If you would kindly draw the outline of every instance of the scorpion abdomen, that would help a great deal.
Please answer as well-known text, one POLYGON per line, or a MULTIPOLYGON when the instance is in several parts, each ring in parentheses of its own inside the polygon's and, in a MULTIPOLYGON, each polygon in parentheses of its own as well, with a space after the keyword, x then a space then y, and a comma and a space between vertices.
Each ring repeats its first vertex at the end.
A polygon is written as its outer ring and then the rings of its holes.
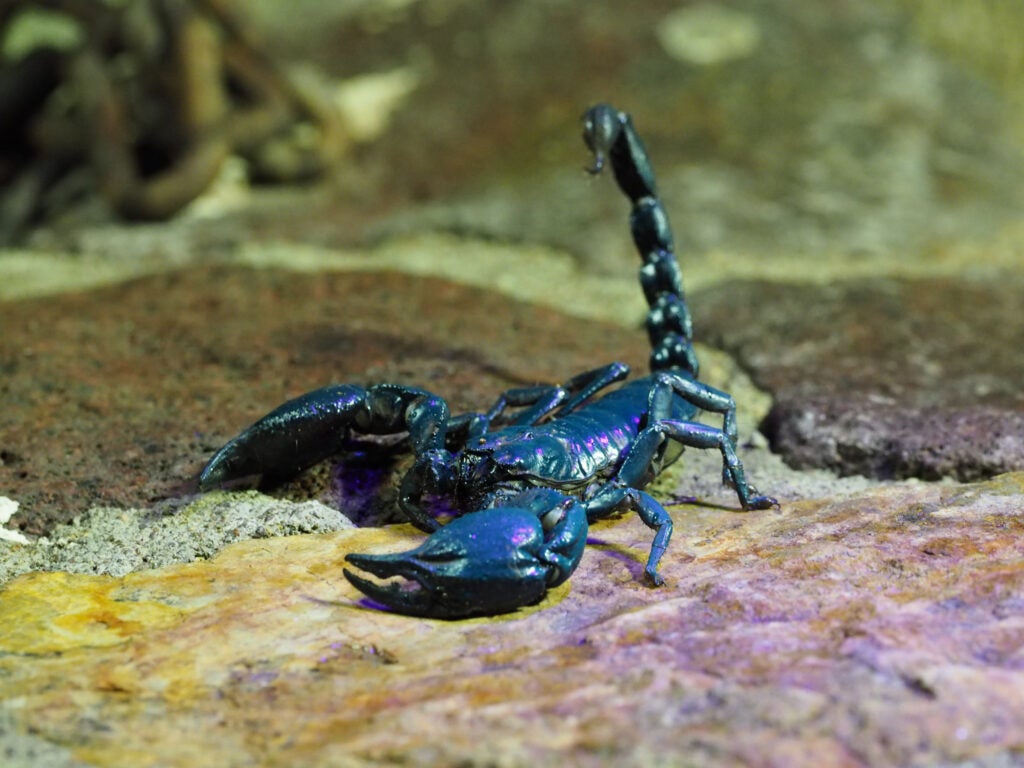
MULTIPOLYGON (((527 427, 509 427, 496 431, 481 443, 466 451, 488 457, 510 477, 542 482, 568 491, 582 489, 596 480, 614 475, 637 436, 646 425, 650 394, 654 383, 652 375, 632 381, 576 410, 539 425, 527 427)), ((683 420, 692 418, 698 411, 693 405, 680 398, 672 398, 672 418, 683 420)))

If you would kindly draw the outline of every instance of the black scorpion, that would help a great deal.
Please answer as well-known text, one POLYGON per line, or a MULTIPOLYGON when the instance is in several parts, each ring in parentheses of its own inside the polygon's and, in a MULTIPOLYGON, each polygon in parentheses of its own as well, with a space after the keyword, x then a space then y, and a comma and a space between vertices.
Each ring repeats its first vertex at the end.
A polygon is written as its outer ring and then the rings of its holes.
POLYGON ((660 503, 641 489, 686 447, 718 449, 723 457, 723 480, 734 488, 743 509, 765 509, 777 503, 748 485, 736 451, 737 427, 733 397, 698 380, 698 364, 691 342, 692 330, 668 220, 657 192, 649 159, 628 115, 607 105, 597 105, 584 114, 584 139, 595 159, 589 171, 596 175, 610 162, 617 184, 632 203, 629 227, 643 262, 639 278, 649 306, 647 328, 651 344, 650 374, 597 397, 607 387, 626 378, 629 367, 617 362, 577 375, 561 385, 518 388, 503 392, 489 411, 452 416, 444 399, 422 389, 389 383, 367 387, 345 384, 323 387, 281 405, 219 449, 202 471, 199 483, 204 490, 238 478, 261 474, 280 478, 294 475, 341 451, 350 432, 378 435, 407 433, 415 461, 399 485, 399 505, 412 523, 433 535, 413 551, 388 555, 348 554, 345 559, 353 566, 388 582, 377 582, 346 569, 344 576, 371 599, 401 613, 439 618, 500 614, 540 601, 548 589, 565 581, 580 563, 590 522, 623 509, 633 510, 655 533, 644 573, 654 586, 664 583, 657 567, 672 534, 672 519, 660 503), (445 498, 461 515, 442 528, 425 507, 424 497, 445 498), (701 410, 723 415, 722 429, 692 421, 701 410))

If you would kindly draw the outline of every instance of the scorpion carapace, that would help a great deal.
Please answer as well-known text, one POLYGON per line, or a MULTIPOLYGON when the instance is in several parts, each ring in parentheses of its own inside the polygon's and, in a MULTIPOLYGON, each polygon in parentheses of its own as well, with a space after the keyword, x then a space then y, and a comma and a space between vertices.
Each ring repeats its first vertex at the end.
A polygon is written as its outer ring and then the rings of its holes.
POLYGON ((285 403, 239 434, 214 455, 198 478, 201 490, 250 475, 289 477, 341 451, 350 432, 377 435, 407 433, 415 461, 399 484, 398 504, 414 525, 432 533, 417 550, 389 555, 348 554, 348 563, 378 580, 345 569, 346 579, 377 603, 406 614, 448 619, 504 613, 539 601, 549 588, 566 581, 581 561, 590 522, 622 509, 634 510, 655 533, 644 572, 653 586, 664 583, 657 568, 672 533, 672 519, 660 503, 641 488, 685 447, 718 449, 723 457, 723 480, 734 488, 743 509, 765 509, 777 503, 749 486, 736 451, 737 429, 733 398, 697 380, 698 366, 691 342, 692 330, 668 221, 657 192, 649 159, 628 115, 607 105, 597 105, 584 114, 584 138, 594 157, 594 175, 609 163, 620 188, 631 201, 630 228, 643 262, 639 276, 649 307, 647 327, 652 347, 650 375, 599 394, 628 375, 628 366, 616 362, 576 375, 561 385, 518 388, 504 392, 487 412, 451 415, 444 399, 419 388, 387 383, 365 388, 349 384, 326 386, 285 403), (442 528, 424 507, 423 497, 445 498, 461 515, 442 528), (721 429, 692 421, 701 410, 723 415, 721 429))

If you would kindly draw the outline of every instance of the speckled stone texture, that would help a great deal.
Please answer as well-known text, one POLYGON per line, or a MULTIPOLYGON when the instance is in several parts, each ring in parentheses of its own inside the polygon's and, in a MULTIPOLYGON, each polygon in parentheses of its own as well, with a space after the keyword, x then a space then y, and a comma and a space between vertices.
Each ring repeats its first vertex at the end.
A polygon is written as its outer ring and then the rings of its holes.
POLYGON ((643 333, 602 323, 584 323, 495 294, 441 281, 387 273, 299 275, 265 270, 209 268, 140 279, 126 285, 75 295, 0 304, 0 365, 6 372, 1 385, 5 407, 0 415, 0 488, 23 505, 11 523, 29 533, 40 534, 95 505, 139 506, 190 491, 195 473, 212 451, 243 427, 288 398, 333 382, 374 383, 387 380, 424 387, 445 396, 456 411, 487 409, 504 388, 563 378, 616 358, 643 370, 646 354, 643 333))
POLYGON ((420 537, 407 526, 237 543, 207 562, 112 578, 54 573, 22 576, 0 593, 0 663, 7 716, 15 728, 88 764, 108 766, 339 765, 600 765, 615 764, 832 766, 973 764, 1010 766, 1024 754, 1024 550, 1020 512, 1024 474, 973 485, 892 487, 746 514, 710 507, 675 508, 678 532, 662 569, 669 584, 657 590, 640 579, 649 533, 634 516, 597 524, 579 572, 538 606, 510 616, 449 623, 389 615, 367 608, 339 574, 345 552, 407 547, 420 537))
POLYGON ((826 286, 792 285, 760 282, 734 283, 696 295, 692 302, 701 308, 701 336, 733 353, 759 385, 773 393, 774 404, 763 428, 778 451, 796 467, 820 467, 883 478, 905 477, 973 479, 1024 467, 1024 284, 1021 273, 1003 273, 983 279, 876 279, 826 286))

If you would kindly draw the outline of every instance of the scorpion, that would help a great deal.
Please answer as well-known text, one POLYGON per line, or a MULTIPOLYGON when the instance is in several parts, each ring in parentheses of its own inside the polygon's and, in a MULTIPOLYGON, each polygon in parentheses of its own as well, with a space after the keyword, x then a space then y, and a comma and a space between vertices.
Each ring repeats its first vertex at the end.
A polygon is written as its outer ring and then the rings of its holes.
POLYGON ((487 412, 452 415, 445 400, 425 389, 387 382, 365 387, 349 384, 328 385, 283 403, 216 451, 199 476, 200 491, 253 475, 288 478, 342 451, 349 435, 407 435, 414 461, 398 485, 398 506, 415 526, 431 534, 418 548, 395 554, 346 554, 345 578, 380 607, 413 616, 447 619, 503 614, 539 602, 549 589, 565 582, 581 562, 590 523, 622 510, 633 510, 654 533, 644 575, 654 587, 665 583, 657 568, 672 535, 673 520, 659 501, 641 489, 687 448, 717 449, 723 457, 723 481, 734 489, 744 511, 778 506, 774 498, 759 494, 747 481, 737 450, 736 404, 730 395, 699 381, 690 314, 685 301, 673 238, 648 156, 629 115, 603 103, 585 112, 583 138, 594 158, 589 173, 598 175, 609 162, 619 187, 632 204, 629 228, 643 261, 639 279, 649 306, 646 325, 651 345, 650 374, 610 389, 628 376, 629 367, 618 361, 574 376, 562 384, 513 388, 502 393, 487 412), (429 499, 445 501, 458 515, 444 526, 430 513, 429 499), (723 416, 721 429, 693 421, 701 410, 723 416))

